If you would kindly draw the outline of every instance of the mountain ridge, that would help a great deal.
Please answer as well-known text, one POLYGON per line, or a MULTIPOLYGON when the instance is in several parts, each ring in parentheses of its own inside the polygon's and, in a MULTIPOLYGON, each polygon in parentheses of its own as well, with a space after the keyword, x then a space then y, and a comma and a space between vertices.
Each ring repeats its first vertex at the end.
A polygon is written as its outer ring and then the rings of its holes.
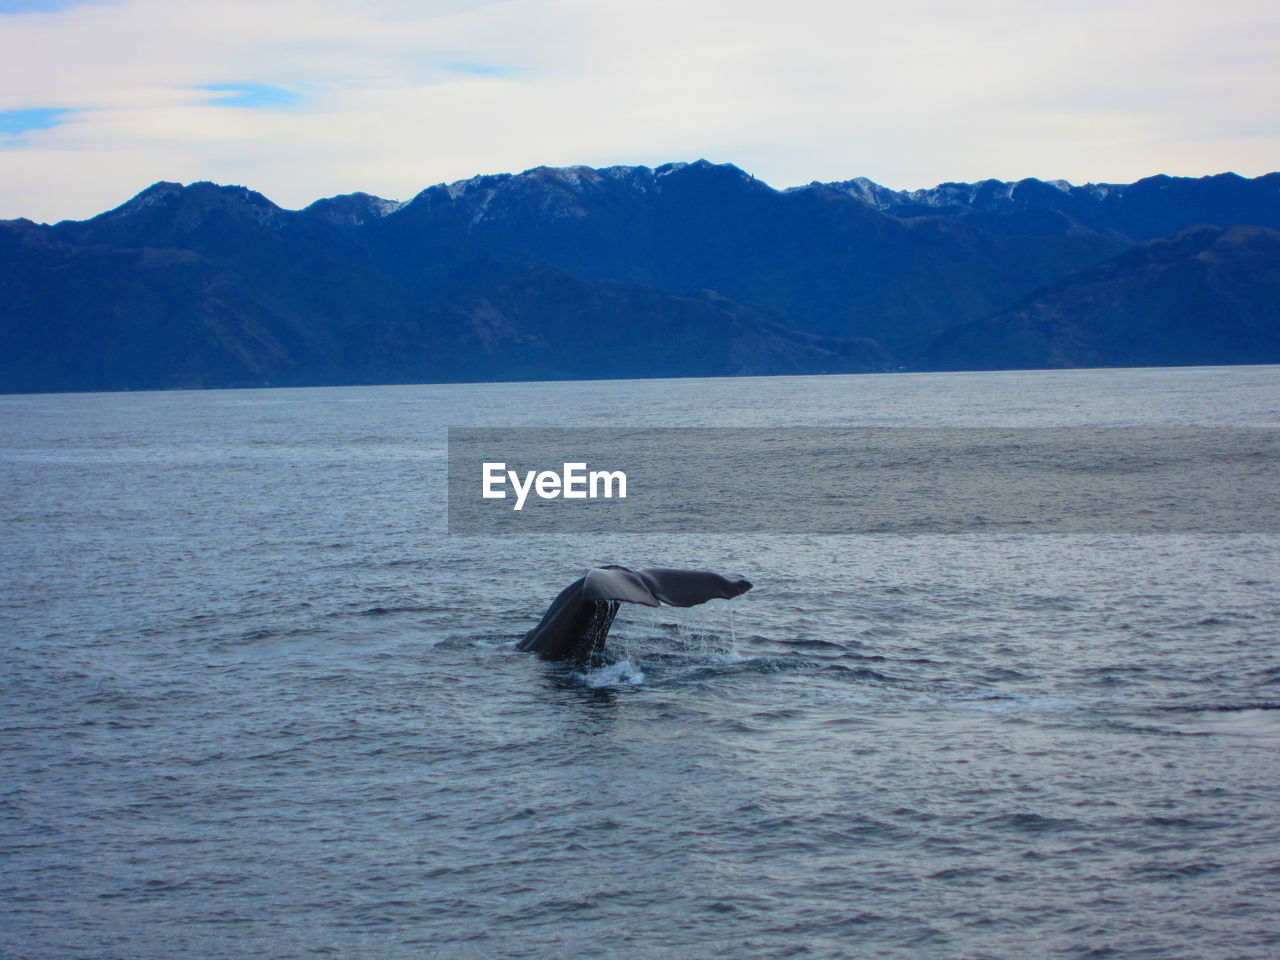
MULTIPOLYGON (((1058 307, 1040 312, 1070 326, 1062 310, 1086 308, 1059 287, 1097 282, 1087 273, 1141 246, 1200 226, 1280 229, 1280 172, 1250 179, 1227 173, 1199 178, 1149 177, 1127 185, 991 180, 896 192, 863 178, 777 190, 734 165, 698 161, 657 166, 536 167, 518 174, 490 174, 427 187, 405 202, 357 192, 322 199, 293 211, 244 186, 159 181, 110 211, 84 221, 0 221, 0 390, 155 388, 169 386, 410 382, 423 380, 758 374, 950 368, 962 354, 981 367, 1009 354, 999 318, 1035 297, 1052 295, 1058 307), (996 337, 986 354, 974 337, 996 337)), ((1249 269, 1223 269, 1211 283, 1225 309, 1240 320, 1270 283, 1271 244, 1257 239, 1246 251, 1218 243, 1215 257, 1248 259, 1249 269)), ((1207 357, 1221 354, 1196 331, 1230 328, 1201 297, 1197 316, 1168 318, 1207 357)), ((1113 289, 1177 312, 1189 309, 1148 284, 1124 282, 1113 289)), ((1253 356, 1272 357, 1270 314, 1253 312, 1253 356)), ((1059 365, 1065 355, 1048 334, 1037 341, 1044 355, 1017 354, 1020 365, 1059 365)), ((1160 340, 1149 308, 1125 302, 1114 312, 1160 340)), ((1085 351, 1077 362, 1106 365, 1112 358, 1085 351)), ((1159 283, 1187 275, 1170 267, 1159 283)))
POLYGON ((300 208, 283 208, 247 186, 198 181, 187 184, 159 180, 116 207, 86 219, 58 221, 44 226, 88 222, 148 200, 155 194, 213 187, 265 201, 274 209, 287 213, 306 213, 321 205, 349 200, 370 201, 383 206, 381 215, 393 214, 425 194, 440 190, 453 199, 478 189, 492 189, 504 183, 533 177, 558 179, 580 183, 584 179, 612 180, 618 183, 641 178, 655 183, 664 175, 692 167, 724 171, 771 192, 789 194, 823 187, 843 192, 881 210, 912 213, 962 208, 987 209, 1000 204, 1013 207, 1026 191, 1052 191, 1068 198, 1087 198, 1100 201, 1152 189, 1199 184, 1268 185, 1280 206, 1280 170, 1249 179, 1230 171, 1196 177, 1157 174, 1128 183, 1090 181, 1079 185, 1063 179, 1046 180, 1030 177, 1008 182, 994 178, 971 182, 945 181, 931 187, 901 190, 883 186, 863 176, 841 181, 817 181, 776 189, 731 163, 717 164, 702 158, 691 162, 672 162, 653 167, 641 165, 616 165, 597 168, 581 165, 560 167, 538 166, 516 173, 481 174, 426 186, 408 200, 394 200, 361 191, 319 198, 300 208))
POLYGON ((1170 237, 1147 241, 1110 260, 1078 272, 992 316, 942 335, 929 351, 926 364, 933 369, 993 369, 1027 367, 1132 366, 1139 357, 1147 365, 1280 363, 1280 262, 1280 231, 1248 224, 1227 227, 1197 226, 1170 237), (1212 328, 1179 325, 1179 307, 1189 304, 1214 317, 1212 328))

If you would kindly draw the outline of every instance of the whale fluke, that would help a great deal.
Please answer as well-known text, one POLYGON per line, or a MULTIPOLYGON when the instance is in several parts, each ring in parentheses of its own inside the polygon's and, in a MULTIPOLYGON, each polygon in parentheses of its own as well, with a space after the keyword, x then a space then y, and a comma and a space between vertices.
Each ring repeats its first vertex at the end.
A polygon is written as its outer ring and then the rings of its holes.
POLYGON ((516 646, 520 650, 537 652, 552 659, 576 658, 584 660, 601 651, 621 601, 655 607, 665 604, 680 607, 690 607, 718 598, 731 599, 751 589, 752 584, 744 579, 730 579, 710 571, 651 568, 635 570, 620 565, 608 565, 591 570, 559 593, 539 622, 516 646))

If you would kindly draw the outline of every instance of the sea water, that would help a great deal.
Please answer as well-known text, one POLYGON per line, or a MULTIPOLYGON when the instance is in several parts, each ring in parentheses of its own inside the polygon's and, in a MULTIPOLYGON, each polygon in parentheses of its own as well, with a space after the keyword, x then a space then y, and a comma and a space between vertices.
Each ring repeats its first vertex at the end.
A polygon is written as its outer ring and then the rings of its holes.
POLYGON ((0 955, 17 958, 330 957, 1006 957, 1246 958, 1275 956, 1280 926, 1280 538, 1274 534, 652 535, 459 536, 446 533, 445 440, 447 427, 788 426, 1280 426, 1280 367, 1259 367, 0 396, 0 955), (561 587, 599 563, 704 567, 754 581, 744 597, 687 611, 623 606, 610 637, 610 662, 585 672, 513 650, 561 587))

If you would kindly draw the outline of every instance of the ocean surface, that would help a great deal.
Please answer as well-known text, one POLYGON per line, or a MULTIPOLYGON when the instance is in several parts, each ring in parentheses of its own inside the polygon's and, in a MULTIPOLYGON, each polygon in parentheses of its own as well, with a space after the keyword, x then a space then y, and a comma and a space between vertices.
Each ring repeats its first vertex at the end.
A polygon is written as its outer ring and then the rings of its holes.
POLYGON ((1280 367, 1220 368, 0 396, 0 956, 7 958, 348 958, 509 957, 1276 958, 1280 944, 1280 536, 1266 532, 1211 534, 628 535, 466 536, 446 533, 445 443, 447 427, 735 426, 904 427, 1280 426, 1280 367), (704 567, 754 581, 751 593, 691 610, 625 608, 609 640, 613 662, 585 672, 512 649, 561 587, 599 563, 704 567))

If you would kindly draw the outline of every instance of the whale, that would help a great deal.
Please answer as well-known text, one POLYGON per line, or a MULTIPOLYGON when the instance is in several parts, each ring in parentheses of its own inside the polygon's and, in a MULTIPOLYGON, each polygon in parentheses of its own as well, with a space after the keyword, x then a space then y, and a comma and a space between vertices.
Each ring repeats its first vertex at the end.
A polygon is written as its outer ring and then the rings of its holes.
POLYGON ((609 630, 622 602, 654 607, 664 604, 677 607, 691 607, 715 599, 732 599, 751 589, 753 584, 743 578, 732 579, 711 571, 662 568, 633 569, 619 565, 606 565, 592 569, 560 591, 535 627, 516 644, 518 650, 534 652, 548 659, 588 661, 602 654, 609 630))

